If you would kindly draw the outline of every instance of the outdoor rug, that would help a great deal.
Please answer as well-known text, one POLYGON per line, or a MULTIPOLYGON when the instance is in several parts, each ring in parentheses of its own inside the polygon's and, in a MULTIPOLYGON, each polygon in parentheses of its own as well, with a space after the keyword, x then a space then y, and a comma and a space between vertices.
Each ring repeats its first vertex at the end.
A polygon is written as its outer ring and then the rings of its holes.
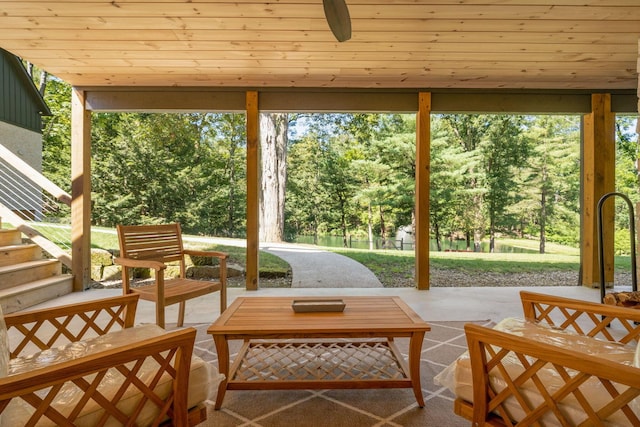
MULTIPOLYGON (((425 408, 418 408, 412 389, 314 390, 267 390, 255 391, 233 390, 227 391, 220 411, 213 409, 214 392, 207 404, 208 420, 200 426, 226 427, 231 426, 266 427, 288 426, 307 427, 414 426, 430 426, 445 427, 468 426, 470 422, 453 414, 453 395, 448 390, 434 384, 433 378, 467 349, 463 327, 466 322, 428 322, 433 329, 425 335, 421 358, 421 384, 425 401, 425 408)), ((217 370, 217 357, 212 337, 206 334, 207 325, 192 325, 198 329, 194 353, 210 363, 217 370)), ((406 357, 408 339, 397 338, 396 343, 406 357)), ((241 344, 237 341, 230 344, 232 362, 241 344)), ((473 323, 492 326, 492 321, 478 321, 473 323)))

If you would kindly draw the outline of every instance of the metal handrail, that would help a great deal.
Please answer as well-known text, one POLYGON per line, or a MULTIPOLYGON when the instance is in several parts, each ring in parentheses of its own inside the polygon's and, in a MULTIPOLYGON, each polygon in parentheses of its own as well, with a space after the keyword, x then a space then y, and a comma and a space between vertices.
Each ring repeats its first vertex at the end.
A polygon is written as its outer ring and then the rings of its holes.
POLYGON ((604 252, 603 221, 603 206, 605 201, 611 197, 618 196, 623 198, 629 209, 629 225, 631 250, 632 280, 632 291, 637 291, 636 251, 635 232, 635 219, 633 207, 631 200, 624 194, 619 192, 611 192, 602 196, 598 202, 597 206, 598 214, 597 218, 598 220, 599 270, 600 276, 600 286, 601 302, 604 302, 606 282, 605 284, 604 252))
POLYGON ((52 241, 35 228, 32 219, 41 215, 22 215, 20 210, 13 206, 11 202, 26 203, 34 203, 41 207, 50 203, 54 204, 59 203, 70 206, 71 202, 71 196, 0 143, 0 157, 2 169, 1 177, 2 181, 1 186, 2 192, 9 202, 9 206, 0 203, 0 217, 6 220, 44 250, 62 262, 67 267, 71 268, 71 255, 57 244, 52 241), (43 190, 50 195, 47 200, 37 199, 31 195, 24 196, 36 190, 41 194, 43 190))

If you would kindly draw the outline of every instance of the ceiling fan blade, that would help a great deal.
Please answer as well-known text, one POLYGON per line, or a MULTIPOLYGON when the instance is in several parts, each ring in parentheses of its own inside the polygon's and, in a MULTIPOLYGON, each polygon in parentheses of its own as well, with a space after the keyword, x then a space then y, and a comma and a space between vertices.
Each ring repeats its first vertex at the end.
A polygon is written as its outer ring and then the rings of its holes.
POLYGON ((331 30, 334 35, 339 42, 343 42, 349 40, 351 37, 351 22, 348 8, 345 0, 323 0, 325 16, 331 30))

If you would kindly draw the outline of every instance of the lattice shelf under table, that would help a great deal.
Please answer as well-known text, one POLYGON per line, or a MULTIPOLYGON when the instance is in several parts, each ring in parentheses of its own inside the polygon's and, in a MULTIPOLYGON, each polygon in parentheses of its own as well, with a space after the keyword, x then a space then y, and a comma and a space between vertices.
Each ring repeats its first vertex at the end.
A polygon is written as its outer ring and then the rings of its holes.
POLYGON ((383 340, 341 341, 325 341, 303 342, 290 340, 274 342, 256 341, 246 341, 239 353, 231 370, 229 389, 304 388, 387 388, 410 387, 409 371, 402 355, 393 341, 383 340))

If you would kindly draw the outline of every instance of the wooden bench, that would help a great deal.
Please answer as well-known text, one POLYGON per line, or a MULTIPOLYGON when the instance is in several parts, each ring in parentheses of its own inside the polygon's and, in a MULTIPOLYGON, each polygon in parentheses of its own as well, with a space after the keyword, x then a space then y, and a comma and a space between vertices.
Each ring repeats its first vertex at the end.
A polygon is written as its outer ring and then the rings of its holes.
POLYGON ((209 376, 206 362, 192 355, 196 332, 192 327, 168 332, 152 324, 133 326, 138 295, 127 295, 70 305, 10 314, 0 319, 0 409, 1 425, 21 426, 26 425, 156 425, 165 424, 177 426, 197 425, 206 419, 205 401, 209 390, 209 376))
POLYGON ((226 279, 226 260, 229 255, 223 252, 191 250, 184 249, 183 245, 180 224, 151 225, 117 226, 120 248, 120 257, 116 258, 115 262, 123 267, 122 274, 123 294, 135 293, 139 295, 141 299, 156 302, 156 325, 165 328, 165 306, 180 303, 177 325, 182 326, 184 322, 185 306, 185 301, 194 298, 214 292, 220 291, 220 313, 225 311, 227 304, 226 279), (218 281, 186 279, 185 255, 218 258, 220 272, 218 281), (155 284, 137 287, 132 287, 130 281, 130 272, 131 268, 147 268, 155 271, 155 284), (178 278, 165 279, 164 275, 167 263, 178 261, 180 268, 180 274, 178 278))
POLYGON ((464 325, 469 351, 455 362, 458 371, 454 373, 457 398, 454 407, 455 413, 471 421, 474 426, 510 426, 518 422, 524 425, 640 425, 638 402, 640 395, 640 368, 631 366, 638 356, 636 345, 640 336, 640 311, 631 309, 522 291, 521 296, 525 326, 521 328, 497 330, 471 324, 464 325), (472 396, 465 398, 460 396, 468 393, 468 384, 472 385, 472 396), (471 368, 472 379, 464 372, 471 368))

